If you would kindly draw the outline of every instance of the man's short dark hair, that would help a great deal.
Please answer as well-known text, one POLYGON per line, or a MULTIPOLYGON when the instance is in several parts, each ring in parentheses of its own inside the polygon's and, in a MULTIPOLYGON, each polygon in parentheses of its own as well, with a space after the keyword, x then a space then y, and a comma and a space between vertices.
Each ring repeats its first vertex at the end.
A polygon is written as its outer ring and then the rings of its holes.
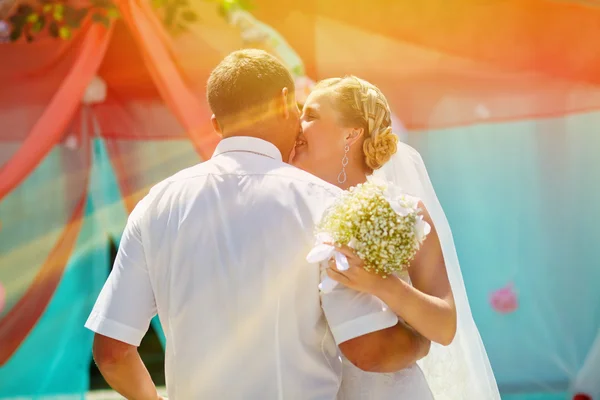
POLYGON ((245 49, 231 53, 211 72, 207 85, 207 97, 210 108, 219 123, 233 119, 243 113, 267 106, 276 96, 280 95, 283 88, 287 86, 293 103, 295 86, 292 76, 285 66, 276 58, 265 51, 254 49, 245 49))

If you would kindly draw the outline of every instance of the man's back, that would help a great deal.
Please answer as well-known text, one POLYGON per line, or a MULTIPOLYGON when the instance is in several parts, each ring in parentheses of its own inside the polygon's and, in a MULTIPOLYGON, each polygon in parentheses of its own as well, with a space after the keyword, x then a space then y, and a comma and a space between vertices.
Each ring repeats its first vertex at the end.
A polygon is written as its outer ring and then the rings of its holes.
POLYGON ((244 152, 218 154, 211 160, 181 172, 154 188, 142 207, 147 207, 140 228, 159 315, 167 337, 167 373, 169 397, 184 399, 199 398, 320 398, 329 399, 334 397, 339 384, 339 375, 329 366, 338 363, 336 349, 323 317, 318 295, 319 269, 306 263, 305 258, 313 242, 314 224, 337 193, 335 188, 299 170, 265 156, 244 152))
POLYGON ((167 338, 166 361, 167 388, 170 400, 205 399, 286 399, 330 400, 335 398, 340 383, 341 363, 336 345, 368 333, 394 326, 398 319, 379 299, 340 286, 321 297, 318 291, 320 269, 304 260, 314 242, 313 231, 324 210, 339 195, 339 189, 282 162, 280 152, 271 144, 255 138, 237 137, 223 140, 211 160, 183 171, 155 186, 133 211, 125 228, 113 269, 85 326, 98 334, 132 346, 139 346, 152 318, 158 313, 167 338))

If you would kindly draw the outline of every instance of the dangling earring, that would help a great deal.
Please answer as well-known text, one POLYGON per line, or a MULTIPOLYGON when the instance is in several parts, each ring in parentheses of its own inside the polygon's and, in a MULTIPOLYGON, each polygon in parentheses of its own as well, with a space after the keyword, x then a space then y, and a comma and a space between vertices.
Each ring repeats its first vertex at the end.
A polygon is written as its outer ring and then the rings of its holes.
POLYGON ((344 151, 345 149, 345 153, 343 158, 342 159, 342 170, 339 174, 337 180, 338 178, 338 183, 341 184, 345 183, 347 179, 347 175, 345 169, 349 161, 348 158, 347 154, 348 154, 350 148, 349 145, 346 145, 344 151))

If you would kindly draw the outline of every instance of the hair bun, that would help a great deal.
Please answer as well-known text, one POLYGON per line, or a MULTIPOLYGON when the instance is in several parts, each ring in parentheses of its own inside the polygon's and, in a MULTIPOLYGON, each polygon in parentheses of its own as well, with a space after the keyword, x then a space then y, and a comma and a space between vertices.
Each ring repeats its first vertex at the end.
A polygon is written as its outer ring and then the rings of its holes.
POLYGON ((371 135, 371 137, 366 138, 363 145, 363 149, 367 165, 374 170, 381 168, 391 157, 397 150, 398 137, 393 133, 391 127, 387 127, 379 132, 371 135))

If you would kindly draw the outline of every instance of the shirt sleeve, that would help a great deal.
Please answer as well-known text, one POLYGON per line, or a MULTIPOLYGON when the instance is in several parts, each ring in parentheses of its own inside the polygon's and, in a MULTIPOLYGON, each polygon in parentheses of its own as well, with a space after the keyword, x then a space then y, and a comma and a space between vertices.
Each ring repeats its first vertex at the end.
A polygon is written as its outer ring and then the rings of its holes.
MULTIPOLYGON (((388 308, 386 304, 378 298, 370 294, 362 293, 338 284, 332 291, 321 294, 321 305, 335 341, 339 344, 357 337, 394 326, 398 323, 398 316, 388 308)), ((325 195, 321 202, 326 208, 340 195, 337 193, 325 195)), ((327 276, 326 272, 327 262, 320 265, 321 280, 327 276)))
POLYGON ((390 310, 385 303, 375 296, 350 289, 339 283, 331 292, 321 294, 321 301, 322 307, 336 343, 339 344, 357 337, 394 326, 398 323, 398 318, 396 314, 390 310))
POLYGON ((142 212, 143 199, 134 210, 129 218, 122 237, 113 269, 108 278, 85 325, 89 329, 100 334, 138 347, 148 328, 151 320, 156 314, 156 307, 154 294, 149 275, 142 241, 139 223, 142 212))

